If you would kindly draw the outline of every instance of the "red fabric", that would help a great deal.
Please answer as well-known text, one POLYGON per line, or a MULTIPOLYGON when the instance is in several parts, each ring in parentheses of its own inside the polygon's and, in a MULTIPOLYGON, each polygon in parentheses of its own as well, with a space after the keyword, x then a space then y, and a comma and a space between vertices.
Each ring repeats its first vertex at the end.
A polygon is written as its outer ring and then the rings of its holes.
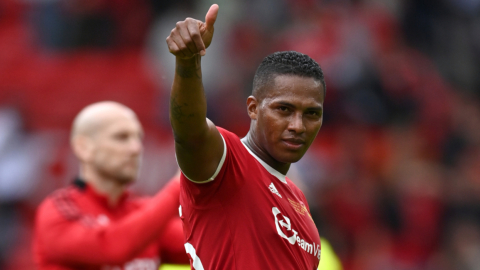
POLYGON ((227 153, 225 161, 217 177, 211 182, 200 184, 193 183, 182 175, 181 180, 180 202, 186 242, 186 246, 191 245, 190 251, 186 248, 190 256, 192 269, 219 269, 242 270, 287 269, 310 270, 317 269, 320 257, 320 237, 310 214, 306 200, 302 192, 286 177, 286 184, 269 172, 255 157, 251 155, 236 135, 223 129, 219 128, 227 146, 227 153))
POLYGON ((45 269, 105 269, 106 266, 119 267, 114 269, 133 269, 130 267, 143 267, 140 269, 158 269, 160 260, 164 262, 160 256, 161 252, 169 255, 164 259, 172 258, 177 262, 188 263, 188 258, 182 249, 183 261, 180 254, 171 255, 183 248, 182 236, 182 231, 177 221, 179 201, 179 181, 172 181, 154 197, 146 199, 135 199, 126 194, 116 207, 109 207, 107 200, 87 185, 85 189, 77 187, 70 187, 59 190, 44 200, 38 209, 35 224, 34 250, 36 262, 40 270, 45 269), (162 236, 172 240, 167 242, 161 241, 162 236))

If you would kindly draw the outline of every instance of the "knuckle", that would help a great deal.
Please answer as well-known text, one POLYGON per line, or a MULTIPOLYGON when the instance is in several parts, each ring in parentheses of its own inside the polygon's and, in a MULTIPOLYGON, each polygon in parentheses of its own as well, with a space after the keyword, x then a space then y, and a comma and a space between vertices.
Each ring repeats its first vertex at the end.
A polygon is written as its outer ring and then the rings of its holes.
POLYGON ((192 33, 191 34, 192 38, 197 38, 201 37, 200 33, 198 32, 194 32, 192 33))
POLYGON ((179 45, 178 46, 178 47, 180 51, 187 50, 187 46, 185 44, 181 44, 179 45))
POLYGON ((184 23, 184 21, 179 21, 176 23, 176 27, 181 27, 184 23))

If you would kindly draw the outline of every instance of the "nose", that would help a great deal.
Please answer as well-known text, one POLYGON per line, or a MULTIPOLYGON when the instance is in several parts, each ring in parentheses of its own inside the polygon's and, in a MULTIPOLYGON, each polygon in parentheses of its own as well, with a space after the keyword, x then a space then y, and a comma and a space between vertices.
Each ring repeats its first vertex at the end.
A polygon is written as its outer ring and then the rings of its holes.
POLYGON ((294 132, 298 134, 304 133, 306 129, 303 119, 303 114, 299 113, 295 113, 291 118, 289 122, 288 129, 289 131, 294 132))
POLYGON ((143 146, 141 140, 137 138, 133 138, 135 139, 132 139, 130 145, 130 149, 133 154, 137 155, 141 154, 142 150, 143 150, 143 146))

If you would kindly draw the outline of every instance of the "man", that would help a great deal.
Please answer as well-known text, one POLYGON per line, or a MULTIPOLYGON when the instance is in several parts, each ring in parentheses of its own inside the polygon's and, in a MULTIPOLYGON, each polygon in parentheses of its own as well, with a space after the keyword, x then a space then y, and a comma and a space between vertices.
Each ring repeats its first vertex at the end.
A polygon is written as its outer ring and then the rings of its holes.
POLYGON ((75 118, 71 134, 71 145, 76 156, 80 162, 80 177, 69 187, 57 191, 43 201, 38 208, 35 225, 35 236, 34 245, 36 262, 39 269, 158 269, 160 262, 189 263, 183 247, 183 235, 180 219, 174 219, 178 213, 179 182, 177 177, 152 199, 134 199, 128 194, 127 189, 137 176, 142 152, 142 128, 134 112, 123 105, 113 102, 100 102, 86 107, 75 118))
POLYGON ((257 70, 253 84, 253 93, 247 100, 247 110, 251 120, 250 132, 241 140, 234 134, 214 125, 206 116, 206 102, 202 83, 201 60, 212 40, 218 5, 212 5, 206 15, 206 23, 189 18, 178 23, 166 40, 170 51, 176 58, 176 69, 171 93, 170 116, 174 134, 177 160, 182 172, 180 198, 180 215, 183 222, 187 253, 191 258, 192 269, 246 269, 253 270, 276 269, 317 269, 320 258, 320 239, 316 227, 311 218, 306 200, 302 192, 285 176, 291 163, 298 161, 308 149, 321 127, 325 88, 323 73, 317 63, 307 56, 296 52, 275 53, 265 58, 257 70))

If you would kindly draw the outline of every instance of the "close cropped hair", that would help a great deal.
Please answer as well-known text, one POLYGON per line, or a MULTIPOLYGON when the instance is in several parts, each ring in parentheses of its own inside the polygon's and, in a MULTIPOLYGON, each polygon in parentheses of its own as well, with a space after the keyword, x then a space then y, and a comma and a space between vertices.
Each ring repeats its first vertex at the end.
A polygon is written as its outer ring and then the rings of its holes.
POLYGON ((272 82, 273 78, 277 75, 294 75, 304 77, 310 77, 321 82, 324 92, 324 97, 326 93, 326 85, 323 71, 317 62, 307 55, 294 51, 284 51, 282 52, 276 52, 265 57, 257 69, 253 81, 253 85, 252 94, 257 97, 261 97, 264 94, 262 90, 264 86, 272 82))

